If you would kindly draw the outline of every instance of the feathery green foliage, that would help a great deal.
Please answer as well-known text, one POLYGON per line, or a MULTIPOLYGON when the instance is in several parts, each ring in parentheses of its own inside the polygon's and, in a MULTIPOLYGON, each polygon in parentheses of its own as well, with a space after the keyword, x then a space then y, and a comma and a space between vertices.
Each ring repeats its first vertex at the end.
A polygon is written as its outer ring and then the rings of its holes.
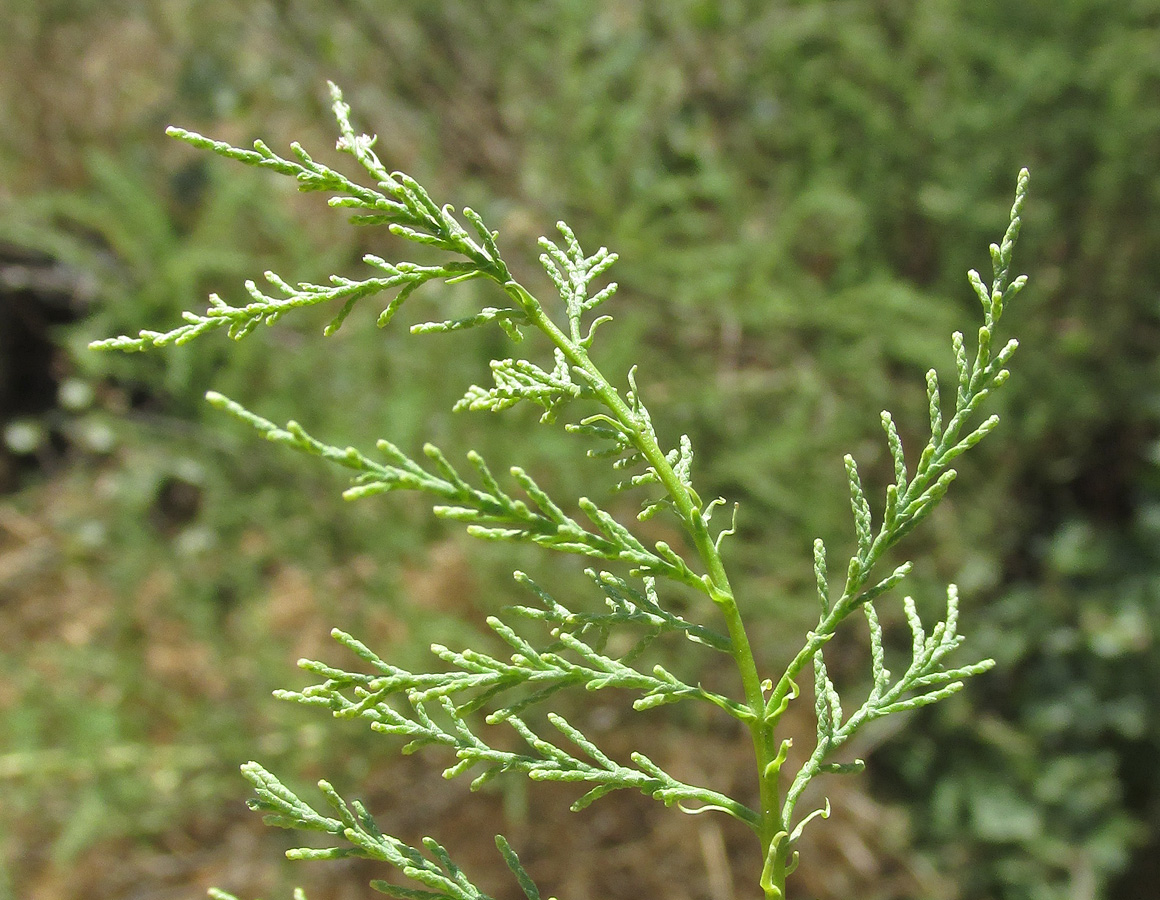
MULTIPOLYGON (((418 460, 384 439, 374 455, 325 443, 292 421, 282 428, 214 391, 206 399, 271 439, 352 470, 351 499, 406 489, 432 495, 436 516, 464 522, 475 538, 533 544, 623 568, 626 574, 588 570, 603 611, 574 612, 522 572, 515 575, 538 605, 513 607, 487 624, 512 651, 507 660, 472 649, 431 648, 442 665, 432 672, 410 672, 393 665, 341 630, 332 636, 362 663, 354 672, 310 660, 300 664, 320 681, 304 690, 279 692, 280 697, 369 723, 373 730, 405 739, 403 753, 438 744, 455 754, 446 778, 473 772, 473 789, 508 771, 537 780, 581 783, 576 810, 615 790, 635 790, 688 812, 721 811, 750 827, 760 844, 765 866, 755 875, 767 898, 785 898, 785 880, 797 865, 797 844, 808 822, 829 815, 829 804, 803 814, 798 807, 805 790, 818 775, 859 771, 863 762, 838 759, 840 749, 866 722, 940 701, 993 663, 947 665, 947 656, 959 646, 957 589, 948 588, 946 617, 927 632, 910 597, 901 601, 912 635, 912 661, 897 679, 887 670, 884 634, 874 607, 908 575, 910 562, 881 574, 883 557, 933 510, 957 475, 951 463, 995 428, 997 416, 976 421, 986 396, 1006 381, 1016 341, 999 346, 996 332, 1005 307, 1027 282, 1010 274, 1029 177, 1021 171, 1008 230, 991 249, 993 281, 969 273, 984 314, 972 355, 961 332, 951 339, 957 369, 944 415, 942 385, 933 368, 926 376, 931 435, 911 468, 891 414, 881 414, 895 474, 876 517, 852 457, 845 458, 857 543, 840 588, 831 589, 825 545, 816 540, 813 559, 821 614, 802 647, 776 678, 764 678, 723 563, 723 540, 735 530, 712 521, 724 497, 705 501, 694 487, 692 442, 684 435, 669 449, 656 432, 632 368, 619 388, 591 358, 598 328, 611 318, 594 312, 616 291, 614 282, 594 291, 593 284, 617 259, 604 248, 586 256, 572 230, 560 222, 561 243, 541 238, 541 262, 558 292, 562 315, 552 313, 515 278, 480 215, 437 204, 413 178, 386 169, 374 152, 374 139, 355 132, 340 92, 331 86, 341 150, 354 158, 376 186, 367 187, 316 161, 296 143, 288 160, 259 142, 246 151, 174 127, 170 134, 196 147, 296 178, 300 190, 331 192, 330 206, 353 210, 354 224, 385 225, 396 237, 452 254, 443 264, 392 263, 371 254, 363 259, 377 273, 362 280, 332 276, 327 284, 292 284, 267 271, 271 293, 247 281, 248 303, 235 307, 214 294, 205 313, 186 312, 181 326, 96 342, 94 348, 134 351, 187 342, 222 327, 236 340, 300 307, 334 303, 339 308, 324 333, 334 333, 363 299, 385 294, 378 325, 386 326, 416 289, 431 281, 491 280, 501 300, 471 316, 413 325, 416 335, 496 325, 516 344, 536 331, 551 344, 551 370, 523 357, 492 361, 493 388, 471 387, 455 409, 500 412, 524 400, 542 407, 545 425, 563 418, 591 457, 608 458, 623 478, 617 489, 641 491, 641 521, 659 513, 674 517, 689 538, 688 551, 645 540, 591 499, 555 500, 523 469, 512 466, 507 488, 477 453, 468 454, 468 476, 430 444, 418 460), (689 700, 706 701, 748 728, 754 750, 758 785, 752 796, 738 798, 677 780, 639 751, 617 762, 555 711, 540 715, 539 705, 569 687, 630 690, 637 710, 689 700), (741 683, 736 697, 711 691, 643 661, 653 641, 668 634, 731 656, 741 683), (824 648, 848 619, 865 617, 871 646, 872 688, 860 707, 848 714, 826 666, 824 648), (811 666, 818 737, 813 751, 796 772, 786 771, 791 742, 777 728, 811 666), (690 590, 705 594, 720 614, 723 630, 672 613, 663 595, 690 590), (509 728, 525 745, 518 752, 484 726, 509 728), (637 637, 626 652, 607 638, 616 630, 637 637)), ((256 762, 242 768, 270 825, 330 834, 330 847, 289 851, 292 858, 360 857, 384 861, 421 886, 372 885, 396 898, 485 898, 436 841, 425 839, 426 854, 381 833, 361 803, 345 801, 326 781, 319 785, 330 813, 318 811, 256 762)), ((496 844, 530 900, 539 894, 502 836, 496 844)))

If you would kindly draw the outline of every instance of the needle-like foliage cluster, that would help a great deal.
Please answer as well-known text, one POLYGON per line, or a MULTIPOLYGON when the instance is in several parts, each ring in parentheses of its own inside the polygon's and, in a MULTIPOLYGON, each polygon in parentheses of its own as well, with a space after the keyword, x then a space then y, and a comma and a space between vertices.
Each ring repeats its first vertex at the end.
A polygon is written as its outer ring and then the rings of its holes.
MULTIPOLYGON (((956 368, 947 406, 936 370, 926 373, 930 437, 911 465, 890 412, 880 414, 895 472, 879 513, 871 507, 853 457, 845 457, 857 548, 835 590, 821 539, 813 546, 820 615, 800 650, 775 678, 760 674, 772 662, 755 655, 722 558, 723 540, 735 530, 711 521, 724 498, 702 499, 693 485, 693 449, 688 436, 663 444, 630 369, 619 386, 591 358, 598 328, 611 318, 596 311, 615 293, 616 284, 594 285, 617 259, 605 247, 587 255, 569 226, 559 222, 560 244, 543 237, 541 263, 559 293, 559 306, 546 307, 513 276, 490 229, 475 211, 436 204, 413 178, 386 169, 374 152, 374 139, 355 132, 341 93, 331 86, 342 151, 353 157, 375 186, 365 186, 316 161, 296 143, 288 160, 260 142, 244 150, 176 128, 169 133, 193 146, 295 178, 301 190, 330 192, 330 206, 351 210, 354 224, 385 225, 396 237, 448 253, 447 262, 429 266, 365 256, 373 274, 363 280, 334 276, 325 284, 292 284, 267 271, 268 289, 247 281, 248 301, 235 307, 214 294, 205 313, 185 312, 184 323, 167 332, 147 331, 95 343, 96 348, 134 351, 186 342, 222 328, 235 340, 301 306, 339 306, 325 333, 337 330, 361 301, 380 296, 379 326, 388 324, 413 292, 428 282, 493 281, 498 302, 467 317, 413 325, 416 335, 496 325, 518 346, 528 331, 548 339, 551 362, 514 357, 491 362, 493 387, 471 386, 455 409, 501 412, 525 400, 542 408, 545 425, 562 419, 589 456, 608 459, 621 476, 617 491, 640 490, 640 519, 671 514, 689 538, 687 548, 646 541, 590 498, 552 498, 525 470, 512 465, 499 477, 474 451, 460 467, 430 444, 417 459, 383 439, 374 454, 324 443, 294 421, 280 427, 215 392, 206 399, 269 439, 352 470, 351 500, 405 489, 431 495, 436 516, 465 523, 469 534, 488 541, 528 543, 593 559, 591 596, 563 603, 523 572, 514 575, 531 600, 487 621, 506 655, 433 645, 434 670, 416 673, 395 666, 343 631, 332 635, 359 663, 353 671, 309 659, 300 663, 318 682, 280 697, 368 723, 372 730, 403 739, 403 753, 440 745, 455 756, 445 777, 472 773, 472 789, 508 772, 535 780, 578 782, 577 811, 616 790, 634 790, 688 812, 721 811, 750 827, 761 846, 765 867, 753 876, 768 898, 785 898, 785 880, 797 863, 796 845, 809 821, 829 814, 829 804, 804 814, 797 807, 806 789, 819 774, 859 771, 863 763, 838 758, 840 750, 866 722, 948 698, 992 661, 950 665, 947 656, 959 646, 957 589, 948 588, 945 619, 927 627, 909 596, 901 601, 912 636, 911 661, 899 677, 887 670, 885 636, 875 607, 909 574, 909 561, 882 575, 882 558, 931 512, 956 477, 953 461, 994 429, 997 417, 976 420, 987 395, 1006 381, 1016 341, 999 344, 996 331, 1004 310, 1027 280, 1009 275, 1029 179, 1020 173, 1009 229, 991 248, 993 281, 969 273, 984 314, 972 355, 961 332, 952 337, 956 368), (637 711, 684 701, 704 701, 743 724, 752 738, 756 767, 755 789, 740 798, 678 780, 639 751, 616 760, 558 713, 539 709, 562 689, 632 691, 637 711), (666 634, 727 655, 736 663, 740 687, 733 696, 685 682, 663 666, 644 662, 651 643, 666 634), (846 622, 862 618, 868 630, 872 665, 870 694, 849 714, 825 662, 825 646, 846 622), (777 726, 811 667, 818 736, 813 750, 796 772, 786 771, 790 745, 777 726), (720 614, 718 623, 690 621, 673 611, 669 596, 691 589, 705 594, 720 614)), ((392 865, 418 887, 374 882, 376 890, 410 900, 485 898, 436 841, 426 838, 423 852, 380 832, 366 809, 320 782, 325 806, 318 810, 256 762, 242 768, 270 825, 328 834, 327 848, 290 850, 291 858, 365 857, 392 865)), ((504 838, 496 843, 529 900, 540 895, 504 838)))

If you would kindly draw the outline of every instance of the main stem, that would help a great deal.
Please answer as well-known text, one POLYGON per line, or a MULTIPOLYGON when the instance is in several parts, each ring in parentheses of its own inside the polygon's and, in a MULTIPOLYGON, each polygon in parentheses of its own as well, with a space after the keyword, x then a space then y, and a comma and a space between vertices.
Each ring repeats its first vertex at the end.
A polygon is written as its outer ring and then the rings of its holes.
POLYGON ((760 795, 760 823, 758 834, 765 867, 761 881, 767 900, 783 900, 788 848, 784 839, 788 830, 781 818, 779 788, 772 726, 767 720, 765 699, 749 639, 720 556, 706 526, 700 506, 677 476, 650 429, 642 428, 637 417, 591 360, 584 348, 564 334, 544 312, 541 305, 521 284, 511 281, 503 285, 506 292, 518 303, 533 325, 542 331, 565 356, 571 364, 584 372, 598 398, 634 437, 636 447, 652 467, 674 503, 677 513, 690 533, 707 574, 703 581, 706 591, 724 617, 731 644, 731 654, 740 672, 746 704, 752 714, 747 721, 757 763, 760 795))

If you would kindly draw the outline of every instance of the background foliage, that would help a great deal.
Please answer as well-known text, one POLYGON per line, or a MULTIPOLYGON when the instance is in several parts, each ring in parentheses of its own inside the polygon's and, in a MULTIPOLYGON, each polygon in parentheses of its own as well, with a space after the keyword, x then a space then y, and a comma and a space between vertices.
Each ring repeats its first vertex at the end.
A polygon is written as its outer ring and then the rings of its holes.
MULTIPOLYGON (((274 891, 314 875, 266 871, 234 766, 255 753, 305 777, 383 784, 375 805, 419 831, 434 816, 460 823, 465 845, 480 823, 427 774, 382 762, 358 731, 325 730, 267 698, 295 677, 290 661, 320 653, 334 624, 405 662, 435 638, 447 643, 507 599, 509 559, 471 547, 414 505, 342 504, 334 475, 254 442, 199 401, 211 386, 279 421, 296 416, 315 434, 365 447, 381 436, 413 449, 424 439, 516 460, 564 494, 588 478, 550 433, 518 448, 484 416, 446 412, 490 357, 489 335, 458 339, 453 356, 355 319, 325 345, 316 337, 325 320, 286 324, 237 346, 206 340, 169 354, 123 359, 81 351, 89 339, 168 323, 211 290, 237 297, 241 280, 269 268, 302 280, 353 267, 378 239, 257 173, 230 171, 162 136, 171 122, 240 144, 260 135, 277 150, 294 138, 330 160, 325 79, 339 82, 384 159, 494 223, 511 264, 535 281, 535 238, 563 216, 585 241, 618 251, 618 322, 607 365, 637 363, 662 434, 690 433, 713 489, 742 502, 736 593, 762 605, 762 655, 780 658, 813 611, 809 542, 819 534, 839 554, 847 513, 841 453, 856 452, 868 481, 890 478, 876 413, 889 404, 904 434, 924 423, 923 370, 950 362, 944 334, 973 317, 975 301, 963 277, 1004 222, 1013 174, 1027 164, 1035 180, 1019 256, 1034 283, 1008 315, 1023 347, 999 434, 981 448, 928 534, 923 579, 960 583, 973 650, 1000 663, 952 703, 917 716, 869 756, 873 799, 847 798, 825 871, 801 874, 809 895, 1074 898, 1143 896, 1159 856, 1160 540, 1160 330, 1160 5, 1153 0, 1060 0, 1051 6, 941 0, 618 3, 300 2, 9 0, 0 32, 0 219, 5 240, 48 252, 68 266, 71 326, 57 325, 6 279, 0 302, 50 337, 56 394, 34 409, 15 407, 25 375, 0 366, 6 497, 0 502, 0 778, 12 812, 1 825, 0 896, 117 896, 131 883, 274 891), (402 777, 429 787, 425 811, 403 805, 402 777)), ((699 830, 700 856, 657 871, 647 854, 681 841, 628 803, 612 822, 561 820, 572 865, 552 871, 545 846, 525 859, 545 887, 566 898, 657 889, 726 898, 732 835, 699 830)), ((730 734, 707 733, 685 765, 729 767, 730 734)), ((553 801, 509 793, 481 801, 517 822, 527 804, 553 801)), ((331 881, 311 896, 346 896, 331 881)), ((461 301, 432 291, 429 308, 461 301)))

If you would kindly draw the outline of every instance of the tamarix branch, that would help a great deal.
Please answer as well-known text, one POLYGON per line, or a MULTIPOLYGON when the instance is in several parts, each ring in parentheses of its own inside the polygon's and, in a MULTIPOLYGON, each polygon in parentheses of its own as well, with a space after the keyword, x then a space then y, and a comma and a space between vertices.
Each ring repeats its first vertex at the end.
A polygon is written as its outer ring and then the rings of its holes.
MULTIPOLYGON (((895 474, 877 514, 866 497, 854 458, 845 458, 858 549, 833 584, 823 542, 813 544, 820 618, 785 668, 766 670, 755 656, 747 630, 745 598, 734 596, 721 551, 734 527, 713 519, 724 498, 705 501, 694 485, 693 447, 685 435, 673 447, 658 436, 632 370, 609 377, 591 355, 616 283, 595 288, 617 257, 604 248, 587 255, 569 226, 558 222, 559 240, 541 239, 541 261, 560 297, 544 304, 516 279, 479 213, 436 203, 414 179, 386 168, 374 153, 374 139, 355 132, 339 89, 331 87, 341 150, 353 157, 375 186, 367 187, 315 161, 296 143, 288 160, 259 142, 244 150, 173 127, 168 133, 196 147, 293 177, 303 191, 328 191, 330 206, 353 210, 355 224, 384 225, 397 237, 446 252, 447 260, 434 266, 364 256, 372 274, 363 280, 332 276, 326 284, 291 284, 267 271, 268 289, 247 281, 248 301, 235 307, 214 294, 205 313, 187 312, 175 329, 95 342, 94 348, 134 351, 186 342, 222 328, 236 340, 300 307, 331 303, 338 308, 325 333, 335 332, 360 302, 382 297, 378 324, 387 325, 414 291, 429 281, 493 281, 495 304, 464 318, 412 325, 415 335, 497 325, 518 348, 527 332, 540 332, 552 349, 538 361, 515 356, 491 362, 493 386, 471 386, 455 409, 501 412, 524 401, 542 407, 542 424, 561 422, 587 456, 606 458, 623 478, 617 489, 644 493, 639 519, 671 515, 687 536, 685 549, 646 540, 589 498, 553 498, 523 469, 510 465, 500 476, 474 451, 458 466, 430 443, 416 459, 384 439, 373 453, 326 444, 293 422, 280 427, 215 392, 207 400, 270 439, 352 470, 349 499, 409 489, 432 496, 435 516, 465 522, 469 534, 488 541, 527 543, 592 559, 590 596, 563 603, 521 571, 514 574, 530 600, 487 622, 512 653, 504 657, 434 645, 435 671, 414 673, 395 666, 341 630, 332 635, 358 662, 359 672, 303 660, 318 683, 280 697, 368 723, 372 730, 402 739, 404 752, 435 745, 455 756, 446 777, 472 773, 474 789, 499 776, 577 783, 576 811, 617 790, 633 790, 688 812, 717 812, 748 825, 760 846, 764 867, 749 876, 769 900, 783 900, 804 828, 830 808, 800 809, 805 788, 818 776, 860 771, 864 763, 842 758, 842 747, 869 721, 946 699, 993 662, 948 663, 959 643, 957 589, 948 587, 945 620, 924 627, 911 597, 901 601, 913 637, 911 662, 899 676, 888 671, 876 604, 887 600, 911 570, 909 562, 882 573, 881 560, 938 505, 957 474, 952 462, 995 428, 998 419, 978 417, 987 396, 1006 381, 1016 342, 997 343, 1002 311, 1027 282, 1009 275, 1028 184, 1027 171, 1019 174, 1009 228, 991 251, 993 277, 989 287, 974 270, 968 274, 984 316, 972 354, 962 333, 952 335, 957 370, 946 398, 935 369, 927 373, 930 437, 916 458, 905 451, 890 412, 880 413, 895 474), (678 702, 705 702, 743 723, 752 741, 756 777, 752 791, 737 797, 675 778, 639 751, 615 759, 557 712, 540 713, 559 690, 574 689, 632 691, 637 711, 678 702), (667 634, 732 658, 739 678, 732 693, 717 693, 640 661, 653 641, 667 634), (851 618, 864 619, 871 647, 872 687, 862 705, 848 713, 826 668, 825 646, 851 618), (817 743, 796 772, 788 765, 790 741, 779 733, 780 719, 812 676, 817 743), (665 594, 692 589, 711 599, 715 621, 693 622, 674 611, 665 594), (608 641, 613 631, 626 631, 633 640, 608 641), (498 729, 512 730, 520 741, 495 737, 498 729)), ((373 881, 374 889, 404 900, 475 900, 486 897, 432 838, 417 849, 381 832, 365 808, 320 781, 324 805, 318 810, 256 762, 242 768, 270 825, 329 834, 328 848, 290 850, 291 858, 367 857, 394 866, 416 887, 373 881)), ((540 894, 504 837, 495 842, 529 900, 540 894)))

